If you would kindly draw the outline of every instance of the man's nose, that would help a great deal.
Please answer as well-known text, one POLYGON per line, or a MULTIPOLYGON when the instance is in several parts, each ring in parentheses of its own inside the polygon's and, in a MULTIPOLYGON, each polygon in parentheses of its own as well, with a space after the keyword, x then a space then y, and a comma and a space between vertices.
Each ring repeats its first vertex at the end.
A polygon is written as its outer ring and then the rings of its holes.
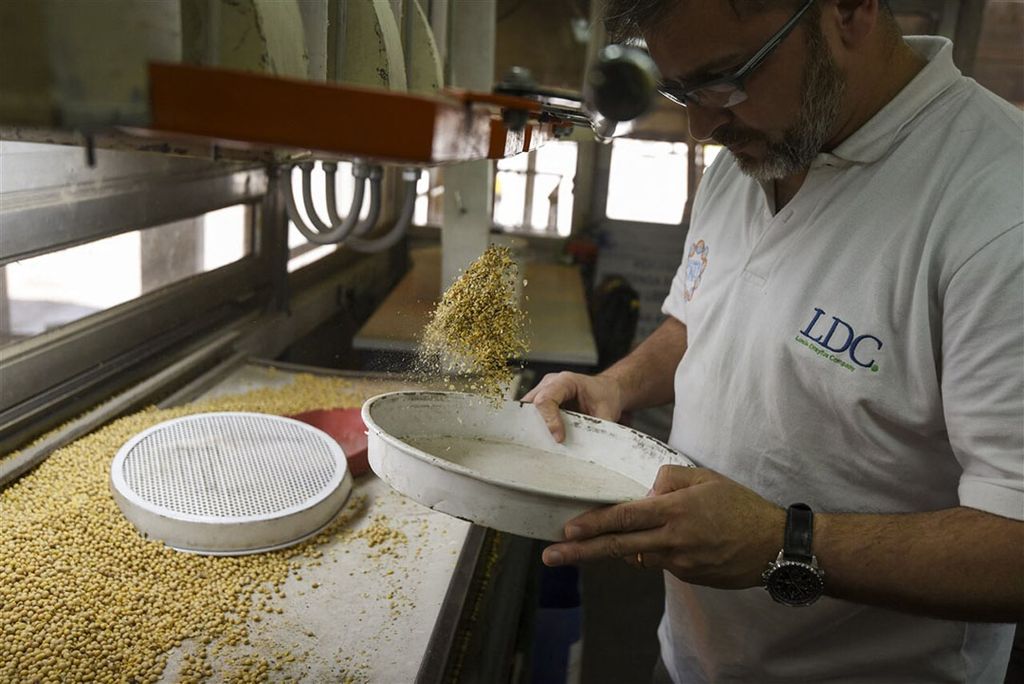
POLYGON ((732 118, 731 112, 727 108, 713 107, 707 107, 691 104, 686 107, 690 136, 697 141, 707 141, 711 139, 714 132, 732 118))

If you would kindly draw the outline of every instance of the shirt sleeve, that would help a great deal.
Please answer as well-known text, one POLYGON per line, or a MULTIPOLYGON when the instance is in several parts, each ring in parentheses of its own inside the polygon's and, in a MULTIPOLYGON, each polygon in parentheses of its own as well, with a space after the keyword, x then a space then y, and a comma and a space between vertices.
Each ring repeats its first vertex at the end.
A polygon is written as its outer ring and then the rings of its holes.
POLYGON ((661 310, 663 314, 671 316, 677 319, 685 325, 687 323, 686 316, 686 302, 684 294, 685 273, 686 261, 686 253, 684 252, 683 263, 679 266, 671 284, 669 293, 663 303, 661 310))
POLYGON ((943 297, 941 383, 944 412, 950 443, 963 470, 958 490, 961 505, 1024 521, 1024 227, 1017 225, 994 239, 973 255, 956 271, 943 297))
POLYGON ((668 294, 662 305, 662 313, 676 318, 685 325, 687 321, 687 302, 685 298, 686 271, 688 258, 692 242, 691 236, 697 233, 692 227, 700 225, 703 207, 717 178, 724 173, 723 168, 727 166, 727 154, 723 151, 705 173, 697 189, 690 217, 690 228, 688 229, 681 263, 675 274, 668 294))

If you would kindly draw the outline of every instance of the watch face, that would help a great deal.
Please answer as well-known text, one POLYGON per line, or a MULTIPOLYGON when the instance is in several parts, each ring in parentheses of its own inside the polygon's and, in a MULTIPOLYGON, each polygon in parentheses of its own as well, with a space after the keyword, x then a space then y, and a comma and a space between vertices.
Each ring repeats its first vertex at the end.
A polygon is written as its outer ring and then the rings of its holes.
POLYGON ((823 581, 818 571, 808 564, 792 561, 783 561, 771 570, 767 578, 766 587, 773 599, 781 603, 792 606, 802 606, 811 604, 823 594, 823 581))

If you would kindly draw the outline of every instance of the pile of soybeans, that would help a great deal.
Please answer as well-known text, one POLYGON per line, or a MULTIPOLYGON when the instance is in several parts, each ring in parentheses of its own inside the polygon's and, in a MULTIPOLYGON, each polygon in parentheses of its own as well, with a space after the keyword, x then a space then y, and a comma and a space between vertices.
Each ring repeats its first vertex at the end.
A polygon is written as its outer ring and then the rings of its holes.
POLYGON ((449 377, 453 375, 469 376, 471 390, 496 401, 503 396, 513 379, 513 371, 509 364, 510 360, 521 359, 527 350, 524 311, 520 308, 516 292, 520 274, 508 248, 491 246, 448 288, 433 311, 420 343, 418 368, 424 375, 449 377))
MULTIPOLYGON (((144 540, 120 512, 109 491, 109 465, 120 446, 146 428, 169 419, 206 411, 250 411, 287 415, 320 408, 358 405, 382 387, 362 387, 359 382, 299 375, 292 384, 173 409, 144 411, 118 420, 58 450, 33 471, 0 492, 0 682, 156 682, 161 678, 172 652, 185 653, 176 665, 178 682, 200 682, 214 675, 214 662, 226 663, 217 680, 238 682, 295 681, 286 671, 300 655, 283 648, 265 651, 250 642, 250 627, 268 613, 280 613, 285 581, 324 561, 322 548, 328 541, 342 539, 370 557, 403 541, 405 535, 377 517, 368 528, 354 523, 370 513, 364 497, 352 496, 345 510, 318 537, 286 550, 241 557, 209 557, 176 552, 157 542, 144 540)), ((338 666, 337 681, 366 681, 349 666, 338 666)))

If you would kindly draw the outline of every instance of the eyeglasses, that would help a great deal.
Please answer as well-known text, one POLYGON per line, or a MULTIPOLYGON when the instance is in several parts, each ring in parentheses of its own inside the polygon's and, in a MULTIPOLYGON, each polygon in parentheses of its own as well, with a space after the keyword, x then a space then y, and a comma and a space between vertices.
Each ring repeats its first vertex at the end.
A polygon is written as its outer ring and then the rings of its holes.
POLYGON ((796 26, 802 17, 811 6, 815 0, 807 0, 799 10, 757 52, 749 61, 730 74, 710 79, 693 86, 685 86, 679 83, 665 82, 659 84, 658 91, 667 98, 682 106, 693 105, 716 108, 728 108, 747 100, 748 96, 743 86, 745 79, 764 62, 767 57, 775 50, 796 26))

